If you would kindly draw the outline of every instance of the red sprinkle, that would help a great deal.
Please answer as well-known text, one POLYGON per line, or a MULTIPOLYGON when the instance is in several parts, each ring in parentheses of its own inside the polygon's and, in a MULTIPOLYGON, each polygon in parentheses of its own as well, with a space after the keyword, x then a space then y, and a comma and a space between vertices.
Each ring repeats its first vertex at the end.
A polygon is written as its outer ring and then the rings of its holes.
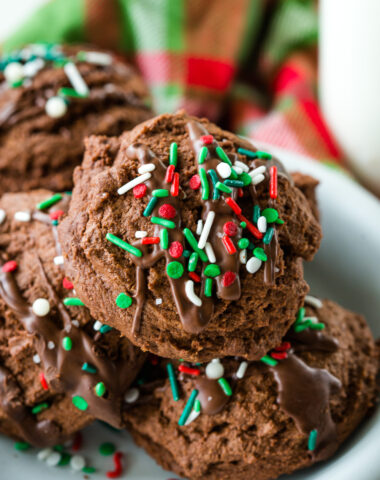
POLYGON ((289 350, 291 347, 291 346, 290 342, 286 342, 286 341, 281 344, 282 345, 277 346, 274 350, 281 352, 289 350))
POLYGON ((237 204, 235 200, 234 201, 231 197, 227 197, 225 200, 225 201, 230 207, 234 212, 235 214, 240 215, 242 211, 238 204, 237 204))
POLYGON ((212 144, 214 140, 213 136, 211 135, 203 135, 205 136, 201 136, 200 139, 203 143, 205 145, 212 144))
POLYGON ((64 288, 67 289, 73 289, 74 287, 71 281, 70 281, 65 277, 64 276, 62 283, 64 288))
POLYGON ((8 273, 12 272, 16 270, 18 266, 17 262, 12 260, 7 262, 2 266, 2 270, 4 273, 8 273))
POLYGON ((175 165, 169 165, 166 171, 165 180, 166 183, 171 183, 173 179, 175 169, 175 165))
POLYGON ((58 210, 51 212, 49 215, 50 219, 53 220, 58 220, 60 216, 61 216, 65 213, 64 212, 63 210, 58 210))
POLYGON ((178 196, 179 190, 179 173, 175 173, 170 191, 171 195, 174 197, 178 196))
POLYGON ((180 372, 196 376, 199 376, 201 372, 200 371, 199 369, 189 367, 185 365, 181 364, 182 365, 179 365, 178 369, 180 372))
POLYGON ((224 235, 222 238, 222 240, 225 246, 227 251, 229 254, 233 254, 236 253, 236 249, 235 246, 232 241, 228 236, 224 235))
POLYGON ((184 249, 182 244, 178 241, 175 241, 171 243, 169 247, 169 254, 174 258, 178 258, 182 256, 183 252, 184 249))
POLYGON ((277 360, 283 360, 287 358, 288 356, 287 352, 273 352, 269 355, 271 355, 271 357, 277 360))
POLYGON ((270 191, 270 198, 275 199, 277 198, 278 192, 277 172, 277 167, 275 166, 271 166, 270 169, 270 187, 269 185, 270 191))
POLYGON ((247 226, 246 227, 254 237, 258 239, 262 239, 263 238, 263 234, 244 216, 242 215, 238 215, 238 219, 245 222, 247 226))
POLYGON ((194 281, 197 283, 200 283, 201 282, 201 278, 197 273, 193 272, 189 272, 189 277, 194 281))
POLYGON ((177 213, 175 208, 172 205, 168 204, 164 204, 160 206, 159 211, 159 215, 163 218, 167 219, 171 219, 175 217, 177 213))
POLYGON ((40 382, 42 386, 43 389, 45 390, 49 390, 49 386, 48 385, 45 377, 43 372, 40 372, 39 376, 40 382))
POLYGON ((223 287, 227 287, 231 285, 235 282, 236 276, 236 274, 235 273, 231 271, 226 271, 228 272, 225 272, 222 278, 222 283, 223 287))
POLYGON ((72 447, 71 447, 74 452, 78 451, 81 449, 83 441, 83 437, 81 432, 77 431, 75 435, 73 441, 72 447))
POLYGON ((160 238, 158 237, 146 237, 142 238, 142 244, 145 245, 158 244, 160 242, 160 238))
POLYGON ((244 193, 243 188, 238 188, 238 195, 240 198, 243 197, 244 193))
POLYGON ((135 198, 137 199, 142 198, 145 196, 147 190, 147 186, 143 183, 136 185, 133 189, 133 193, 135 198))
POLYGON ((123 472, 121 460, 122 460, 122 453, 118 451, 113 456, 114 465, 115 467, 113 471, 108 471, 106 474, 108 478, 116 478, 120 477, 123 472))
POLYGON ((236 225, 234 222, 230 221, 224 224, 223 229, 224 233, 228 236, 233 237, 236 235, 238 230, 236 225))
POLYGON ((200 178, 198 174, 196 174, 192 176, 189 181, 189 185, 191 189, 196 190, 200 188, 201 184, 200 178))

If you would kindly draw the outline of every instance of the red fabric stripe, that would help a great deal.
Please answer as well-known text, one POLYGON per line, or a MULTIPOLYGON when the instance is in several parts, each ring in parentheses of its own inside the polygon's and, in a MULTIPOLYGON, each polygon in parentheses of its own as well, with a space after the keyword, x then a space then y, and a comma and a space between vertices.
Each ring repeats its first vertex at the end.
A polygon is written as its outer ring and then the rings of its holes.
POLYGON ((228 63, 222 61, 195 57, 188 57, 186 62, 187 64, 187 69, 186 84, 193 86, 202 86, 202 87, 219 91, 225 91, 230 85, 235 71, 235 67, 228 63))

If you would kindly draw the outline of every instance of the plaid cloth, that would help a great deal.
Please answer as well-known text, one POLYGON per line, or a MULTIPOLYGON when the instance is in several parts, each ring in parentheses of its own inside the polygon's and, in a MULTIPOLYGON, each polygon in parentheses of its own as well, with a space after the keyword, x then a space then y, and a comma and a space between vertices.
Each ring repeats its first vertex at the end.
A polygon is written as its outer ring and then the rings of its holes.
POLYGON ((321 116, 316 97, 316 65, 317 13, 314 1, 303 0, 56 0, 52 0, 34 14, 2 47, 5 52, 32 42, 71 43, 85 42, 117 51, 137 65, 151 90, 156 111, 161 113, 184 108, 190 113, 207 117, 240 134, 295 151, 336 165, 343 164, 343 159, 321 116))

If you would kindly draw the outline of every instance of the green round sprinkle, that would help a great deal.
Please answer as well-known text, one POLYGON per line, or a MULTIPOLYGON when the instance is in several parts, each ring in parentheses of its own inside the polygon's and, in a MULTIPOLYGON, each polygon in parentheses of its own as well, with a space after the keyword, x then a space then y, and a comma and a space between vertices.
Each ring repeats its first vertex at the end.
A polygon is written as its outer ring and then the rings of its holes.
POLYGON ((153 216, 153 217, 150 219, 153 224, 157 224, 167 228, 174 229, 176 226, 174 222, 173 221, 158 217, 153 216))
POLYGON ((278 218, 278 211, 272 208, 267 208, 263 210, 262 214, 266 219, 268 223, 275 223, 278 218))
POLYGON ((104 456, 108 456, 113 454, 116 450, 116 448, 114 444, 110 442, 106 442, 102 444, 101 444, 99 448, 99 453, 104 456))
POLYGON ((64 350, 69 351, 72 349, 72 342, 71 338, 66 336, 62 340, 62 346, 64 350))
POLYGON ((134 255, 138 257, 142 257, 142 252, 137 248, 124 241, 118 237, 110 233, 106 233, 106 239, 117 246, 125 250, 129 253, 134 255))
POLYGON ((60 462, 59 460, 58 466, 67 466, 71 459, 71 455, 70 454, 66 452, 62 452, 60 462))
POLYGON ((169 244, 169 239, 168 230, 165 228, 164 228, 160 230, 160 244, 162 249, 167 249, 169 244))
POLYGON ((183 251, 183 255, 185 258, 189 258, 191 255, 191 251, 187 250, 185 250, 183 251))
POLYGON ((315 429, 314 429, 310 432, 308 442, 308 450, 311 451, 315 450, 316 446, 318 431, 315 429))
POLYGON ((39 404, 33 407, 31 411, 33 413, 31 414, 37 414, 48 408, 49 408, 49 404, 46 402, 39 404))
POLYGON ((232 395, 232 391, 230 386, 228 382, 225 378, 219 378, 218 381, 219 384, 223 390, 226 396, 230 396, 232 395))
POLYGON ((212 288, 213 282, 212 278, 208 277, 207 277, 205 281, 205 284, 204 293, 206 297, 211 297, 212 295, 212 288))
POLYGON ((122 293, 119 294, 116 299, 116 304, 119 308, 124 309, 128 308, 131 306, 132 302, 132 298, 128 295, 122 292, 122 293))
POLYGON ((219 266, 215 264, 208 264, 204 270, 204 275, 213 278, 221 274, 221 270, 219 266))
POLYGON ((153 211, 155 207, 158 202, 158 198, 156 197, 152 197, 148 203, 143 213, 143 216, 146 217, 150 216, 153 211))
POLYGON ((45 200, 36 205, 38 210, 42 210, 48 208, 58 202, 62 199, 62 195, 57 193, 48 199, 45 200))
POLYGON ((194 252, 190 255, 190 256, 188 264, 188 271, 190 272, 194 272, 196 269, 199 257, 198 253, 194 252))
POLYGON ((96 472, 96 468, 94 467, 89 466, 85 466, 84 468, 83 466, 82 472, 87 474, 91 474, 96 472))
POLYGON ((173 142, 170 146, 170 150, 169 161, 170 165, 174 165, 175 166, 177 165, 178 151, 178 147, 177 143, 173 142))
POLYGON ((106 392, 106 388, 104 383, 102 382, 100 382, 96 384, 95 388, 95 392, 98 397, 102 397, 106 392))
POLYGON ((95 374, 97 371, 96 367, 86 362, 82 364, 82 371, 84 371, 88 373, 95 374))
POLYGON ((19 441, 14 443, 14 448, 19 451, 25 451, 29 449, 30 448, 30 444, 26 442, 19 441))
POLYGON ((278 362, 274 359, 271 357, 267 355, 265 355, 265 356, 261 358, 261 361, 266 364, 270 366, 276 366, 278 362))
POLYGON ((63 301, 64 305, 69 306, 84 306, 84 304, 79 298, 73 297, 66 297, 63 301))
POLYGON ((82 411, 83 411, 87 410, 88 406, 88 404, 86 400, 83 397, 79 396, 73 396, 72 398, 72 402, 75 407, 82 411))
POLYGON ((245 187, 250 185, 252 182, 252 178, 248 173, 244 172, 239 176, 239 180, 241 180, 244 184, 245 187))
POLYGON ((242 237, 238 242, 238 246, 240 249, 244 249, 248 248, 249 244, 249 240, 246 238, 242 237))
POLYGON ((203 164, 208 154, 208 150, 207 147, 203 146, 200 150, 198 156, 198 162, 199 164, 203 164))
POLYGON ((243 222, 240 222, 240 225, 243 229, 246 228, 247 225, 245 221, 241 221, 243 222))
POLYGON ((251 250, 253 250, 255 247, 254 243, 250 241, 249 244, 248 248, 251 250))
POLYGON ((264 251, 264 249, 260 247, 256 247, 253 252, 254 256, 265 262, 266 260, 267 262, 267 256, 264 251))
POLYGON ((102 325, 102 326, 99 331, 100 331, 101 334, 103 334, 107 333, 112 330, 112 327, 108 325, 102 325))
POLYGON ((166 270, 167 274, 170 278, 177 279, 181 278, 184 272, 184 268, 182 264, 180 262, 176 261, 172 261, 167 264, 166 270))
POLYGON ((169 196, 169 191, 166 189, 155 189, 157 190, 153 190, 152 193, 153 197, 163 198, 169 196))

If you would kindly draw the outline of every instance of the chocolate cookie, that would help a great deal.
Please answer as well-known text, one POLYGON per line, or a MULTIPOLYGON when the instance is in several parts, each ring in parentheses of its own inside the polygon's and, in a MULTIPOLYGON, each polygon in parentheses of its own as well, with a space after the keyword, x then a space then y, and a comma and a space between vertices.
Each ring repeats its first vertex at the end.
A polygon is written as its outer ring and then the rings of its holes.
POLYGON ((57 194, 42 189, 28 193, 6 194, 0 201, 0 322, 0 381, 1 418, 0 427, 4 432, 21 437, 34 444, 57 444, 57 435, 65 436, 82 427, 96 417, 118 427, 122 426, 121 412, 125 403, 124 398, 146 356, 115 330, 92 319, 87 309, 76 296, 71 283, 65 276, 62 255, 56 232, 58 220, 67 208, 70 196, 57 194), (51 435, 46 425, 45 418, 50 421, 51 435), (11 429, 8 424, 15 424, 11 429))
POLYGON ((312 305, 300 310, 297 320, 282 343, 259 362, 246 363, 235 358, 215 359, 206 365, 167 361, 155 366, 149 363, 144 369, 139 383, 140 397, 127 413, 128 427, 134 438, 163 467, 191 480, 205 480, 242 479, 269 480, 328 458, 358 425, 375 401, 378 360, 375 344, 364 319, 328 300, 319 307, 320 300, 311 298, 312 305))
POLYGON ((152 112, 146 105, 147 91, 142 79, 134 70, 109 53, 99 52, 80 47, 67 47, 39 45, 30 45, 21 50, 0 58, 0 193, 12 191, 24 191, 39 187, 60 191, 71 189, 73 168, 81 162, 84 148, 82 139, 91 134, 118 135, 152 116, 152 112))
POLYGON ((311 259, 320 245, 321 230, 305 198, 278 162, 265 152, 259 152, 249 143, 207 121, 179 113, 174 115, 162 115, 137 127, 118 138, 92 137, 88 140, 83 164, 75 171, 75 187, 69 213, 60 226, 60 234, 69 272, 79 296, 98 320, 112 325, 143 349, 166 357, 202 361, 218 356, 235 355, 257 360, 279 342, 289 327, 307 292, 300 258, 311 259), (134 297, 129 309, 120 309, 117 300, 122 292, 134 297))

